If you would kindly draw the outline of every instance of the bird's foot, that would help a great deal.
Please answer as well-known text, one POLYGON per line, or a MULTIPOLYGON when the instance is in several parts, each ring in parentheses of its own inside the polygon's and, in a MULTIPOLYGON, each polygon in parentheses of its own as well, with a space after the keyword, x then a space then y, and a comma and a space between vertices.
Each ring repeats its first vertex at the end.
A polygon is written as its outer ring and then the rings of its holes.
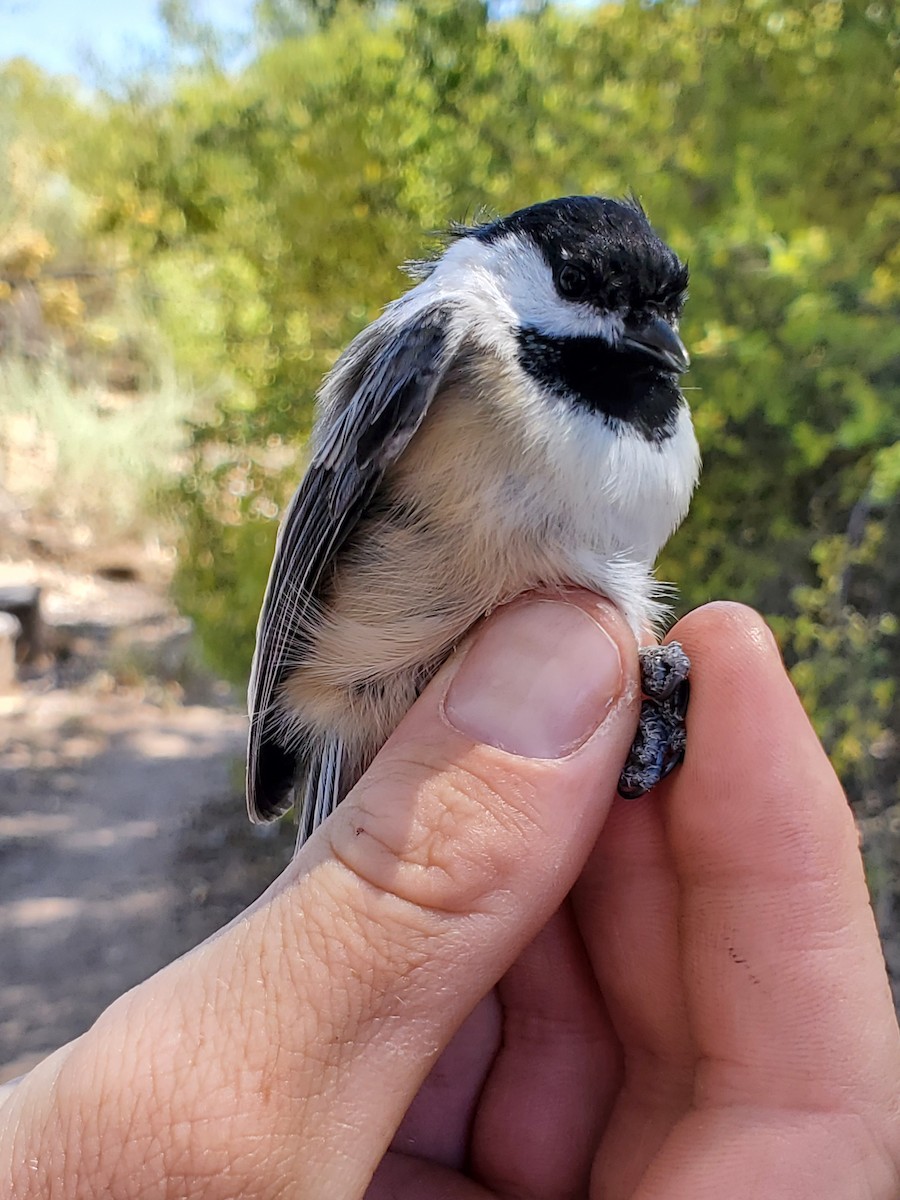
POLYGON ((664 645, 641 648, 639 652, 642 690, 644 697, 637 733, 618 784, 618 792, 624 799, 634 799, 644 795, 683 760, 686 742, 685 717, 688 705, 690 661, 679 643, 673 642, 664 645))

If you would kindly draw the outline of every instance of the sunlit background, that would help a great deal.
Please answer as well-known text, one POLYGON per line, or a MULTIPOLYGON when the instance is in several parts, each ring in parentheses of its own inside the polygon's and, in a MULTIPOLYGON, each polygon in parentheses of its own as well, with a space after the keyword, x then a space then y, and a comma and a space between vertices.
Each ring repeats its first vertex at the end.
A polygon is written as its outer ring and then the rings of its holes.
MULTIPOLYGON (((170 47, 169 30, 158 0, 128 0, 127 4, 112 0, 87 0, 76 5, 67 0, 0 0, 0 52, 5 60, 23 56, 51 73, 76 75, 90 83, 95 83, 98 66, 106 65, 116 71, 139 69, 155 57, 164 57, 170 47)), ((246 41, 252 33, 253 0, 204 0, 192 10, 199 19, 212 25, 219 34, 246 41)), ((178 14, 179 7, 169 4, 165 10, 172 15, 178 14)))
POLYGON ((264 841, 245 831, 240 795, 243 720, 239 709, 278 512, 300 476, 315 386, 344 344, 406 285, 397 265, 423 251, 446 224, 572 192, 638 193, 656 226, 692 267, 691 297, 682 331, 695 363, 686 380, 706 465, 692 514, 663 556, 659 575, 677 584, 679 610, 721 596, 756 604, 774 625, 798 688, 841 774, 860 824, 874 904, 895 984, 900 978, 900 699, 900 248, 897 14, 889 3, 757 0, 559 5, 285 0, 136 3, 0 0, 0 596, 39 596, 43 630, 19 640, 15 670, 0 651, 0 1055, 8 1075, 85 1027, 104 1003, 227 919, 274 875, 290 845, 289 829, 264 841))

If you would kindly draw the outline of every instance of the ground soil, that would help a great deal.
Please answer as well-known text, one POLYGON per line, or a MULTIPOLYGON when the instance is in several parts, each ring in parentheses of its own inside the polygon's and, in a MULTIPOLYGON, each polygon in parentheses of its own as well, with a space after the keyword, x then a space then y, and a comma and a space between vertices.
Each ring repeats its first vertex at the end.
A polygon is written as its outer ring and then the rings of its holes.
POLYGON ((34 666, 22 668, 19 686, 0 698, 0 1082, 17 1076, 61 1044, 82 1033, 111 1000, 218 929, 263 890, 289 858, 293 837, 291 829, 256 830, 248 823, 241 797, 246 718, 228 690, 193 667, 190 628, 169 606, 162 583, 132 578, 132 570, 95 573, 36 559, 0 562, 0 582, 41 582, 49 649, 34 666))

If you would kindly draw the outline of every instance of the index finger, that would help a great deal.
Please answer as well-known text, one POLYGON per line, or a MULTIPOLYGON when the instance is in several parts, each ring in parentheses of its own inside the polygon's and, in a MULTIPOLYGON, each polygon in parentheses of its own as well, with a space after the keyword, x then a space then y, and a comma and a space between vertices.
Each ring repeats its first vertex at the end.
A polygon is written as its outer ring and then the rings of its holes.
POLYGON ((705 1103, 751 1103, 807 1109, 844 1108, 853 1096, 873 1098, 873 1080, 900 1078, 900 1043, 849 805, 782 665, 775 641, 758 615, 737 605, 715 604, 688 615, 675 628, 693 662, 689 753, 665 800, 668 839, 679 884, 682 976, 693 1041, 707 1068, 699 1082, 705 1103))
MULTIPOLYGON (((821 1179, 829 1180, 829 1195, 850 1194, 836 1174, 835 1150, 857 1166, 874 1146, 882 1174, 890 1171, 898 1140, 896 1082, 900 1075, 900 1044, 849 807, 787 676, 774 641, 759 616, 739 605, 714 604, 692 613, 673 629, 693 663, 686 761, 653 795, 637 803, 616 803, 585 868, 574 896, 582 933, 624 1053, 623 1089, 607 1133, 598 1180, 614 1195, 629 1195, 643 1179, 648 1195, 676 1195, 671 1169, 677 1169, 683 1196, 734 1194, 738 1178, 756 1196, 761 1180, 745 1176, 749 1161, 765 1173, 779 1172, 792 1115, 807 1113, 808 1151, 819 1170, 802 1195, 821 1195, 821 1179), (651 1191, 646 1172, 655 1159, 664 1192, 651 1191), (727 1189, 709 1167, 713 1160, 731 1172, 727 1189), (770 1114, 769 1134, 755 1140, 764 1113, 770 1114), (850 1119, 836 1126, 823 1121, 827 1112, 850 1119)), ((795 1181, 774 1183, 767 1173, 769 1194, 800 1195, 795 1181)))

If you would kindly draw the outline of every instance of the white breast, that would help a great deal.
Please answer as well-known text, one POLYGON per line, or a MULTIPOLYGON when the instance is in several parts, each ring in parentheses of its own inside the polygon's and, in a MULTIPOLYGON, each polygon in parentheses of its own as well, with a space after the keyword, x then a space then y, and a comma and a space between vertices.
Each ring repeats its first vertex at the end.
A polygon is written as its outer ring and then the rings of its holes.
POLYGON ((549 397, 514 364, 485 359, 478 368, 476 381, 470 377, 441 396, 397 470, 402 489, 409 489, 445 530, 454 557, 484 556, 503 599, 535 584, 579 584, 603 592, 622 608, 636 632, 657 617, 652 570, 658 552, 685 515, 699 471, 699 453, 687 407, 679 415, 673 436, 656 445, 632 428, 549 397))

